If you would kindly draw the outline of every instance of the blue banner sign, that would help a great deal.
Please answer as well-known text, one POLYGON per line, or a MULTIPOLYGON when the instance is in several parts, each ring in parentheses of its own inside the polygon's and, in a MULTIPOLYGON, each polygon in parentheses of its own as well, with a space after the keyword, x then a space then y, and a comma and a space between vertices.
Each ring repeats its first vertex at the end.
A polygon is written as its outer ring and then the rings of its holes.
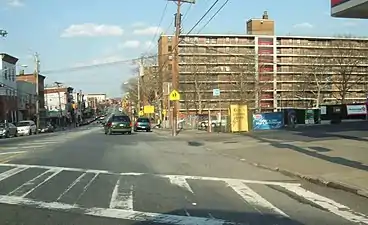
POLYGON ((269 113, 253 114, 253 130, 263 130, 278 129, 283 127, 284 126, 284 122, 283 113, 281 112, 275 112, 273 113, 269 113))

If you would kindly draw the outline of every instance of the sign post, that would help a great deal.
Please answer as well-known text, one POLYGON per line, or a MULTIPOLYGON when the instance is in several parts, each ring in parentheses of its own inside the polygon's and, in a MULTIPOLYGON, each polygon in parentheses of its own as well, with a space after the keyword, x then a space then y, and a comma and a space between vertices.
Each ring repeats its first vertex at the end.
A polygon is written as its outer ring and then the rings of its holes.
MULTIPOLYGON (((176 105, 179 100, 180 102, 180 96, 179 92, 174 89, 170 94, 169 97, 170 102, 171 101, 175 101, 174 106, 176 105)), ((177 134, 177 116, 178 115, 173 115, 172 132, 172 136, 176 136, 177 134)), ((173 112, 174 114, 177 113, 176 110, 173 110, 173 112)))
MULTIPOLYGON (((217 89, 213 89, 213 96, 216 97, 216 95, 219 99, 219 113, 218 118, 219 116, 219 122, 220 128, 221 130, 222 124, 221 125, 222 120, 222 116, 221 101, 221 91, 218 87, 217 89)), ((220 132, 220 130, 217 131, 220 132)))

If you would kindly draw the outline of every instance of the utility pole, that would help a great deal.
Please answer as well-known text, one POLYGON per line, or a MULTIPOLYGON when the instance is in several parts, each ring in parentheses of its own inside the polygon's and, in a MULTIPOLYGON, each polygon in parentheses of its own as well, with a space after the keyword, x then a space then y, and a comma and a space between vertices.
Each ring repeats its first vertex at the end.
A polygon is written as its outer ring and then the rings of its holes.
POLYGON ((40 99, 39 92, 39 75, 40 65, 39 54, 37 52, 34 54, 35 70, 35 74, 34 72, 35 77, 36 91, 36 124, 37 130, 36 128, 36 133, 38 133, 39 126, 40 126, 39 103, 40 99))
POLYGON ((138 110, 138 114, 141 110, 141 86, 140 88, 141 84, 141 77, 145 76, 144 75, 144 61, 142 56, 139 61, 139 69, 137 85, 137 90, 138 94, 137 92, 138 104, 137 103, 138 110))
MULTIPOLYGON (((173 57, 172 70, 172 84, 173 90, 180 92, 179 91, 179 44, 179 40, 181 29, 181 5, 184 3, 188 3, 195 4, 195 0, 168 0, 176 2, 177 6, 177 11, 175 15, 175 32, 173 53, 174 53, 173 57)), ((172 132, 172 136, 176 136, 177 134, 177 125, 178 117, 179 105, 179 101, 177 102, 173 102, 173 113, 172 132)))
POLYGON ((55 84, 58 88, 58 97, 59 111, 60 115, 59 120, 59 126, 61 126, 62 110, 61 105, 61 101, 60 90, 59 90, 62 84, 61 82, 54 82, 55 84))

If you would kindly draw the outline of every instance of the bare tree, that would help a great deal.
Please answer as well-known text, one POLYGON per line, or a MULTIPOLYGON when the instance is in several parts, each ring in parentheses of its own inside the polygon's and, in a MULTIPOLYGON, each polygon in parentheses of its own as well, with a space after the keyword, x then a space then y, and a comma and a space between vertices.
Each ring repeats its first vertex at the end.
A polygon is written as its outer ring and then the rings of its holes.
POLYGON ((368 40, 360 40, 352 38, 342 39, 344 38, 332 41, 331 40, 330 53, 330 68, 332 73, 332 77, 334 85, 338 91, 335 97, 343 104, 346 104, 346 99, 349 95, 349 93, 356 84, 364 81, 367 72, 368 56, 368 40))
POLYGON ((322 101, 322 92, 330 85, 332 80, 330 70, 331 72, 331 67, 329 66, 331 63, 330 57, 325 50, 316 50, 313 56, 308 57, 304 58, 300 58, 299 63, 299 67, 295 68, 296 72, 300 74, 296 78, 299 82, 300 80, 302 85, 298 84, 297 89, 297 93, 301 93, 300 97, 306 100, 311 100, 315 102, 315 107, 319 108, 322 101))
POLYGON ((210 75, 207 70, 205 66, 197 63, 202 61, 197 57, 191 57, 186 60, 188 66, 184 67, 185 72, 191 72, 188 74, 186 73, 181 79, 182 83, 180 88, 184 94, 183 97, 187 110, 189 111, 190 108, 195 108, 198 114, 202 114, 203 109, 207 107, 206 102, 206 94, 209 90, 210 82, 209 77, 210 75))
POLYGON ((133 103, 137 103, 138 101, 138 80, 137 82, 138 77, 133 77, 128 80, 129 81, 124 82, 121 86, 122 91, 126 93, 127 93, 127 100, 133 103))

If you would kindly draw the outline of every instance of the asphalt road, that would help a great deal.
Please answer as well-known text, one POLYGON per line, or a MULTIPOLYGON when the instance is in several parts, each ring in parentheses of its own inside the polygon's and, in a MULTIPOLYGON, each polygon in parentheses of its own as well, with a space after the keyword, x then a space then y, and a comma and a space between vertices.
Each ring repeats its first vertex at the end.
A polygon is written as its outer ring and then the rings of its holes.
POLYGON ((101 127, 87 126, 75 131, 61 132, 52 136, 44 137, 21 144, 17 143, 0 146, 0 224, 28 224, 32 225, 47 224, 76 224, 80 225, 115 224, 198 224, 202 225, 231 224, 249 224, 253 225, 278 224, 332 224, 336 225, 355 224, 368 224, 368 200, 346 193, 305 183, 278 173, 257 168, 240 161, 222 156, 207 150, 202 145, 194 145, 188 140, 178 138, 174 139, 154 133, 140 133, 129 135, 104 135, 101 127))

